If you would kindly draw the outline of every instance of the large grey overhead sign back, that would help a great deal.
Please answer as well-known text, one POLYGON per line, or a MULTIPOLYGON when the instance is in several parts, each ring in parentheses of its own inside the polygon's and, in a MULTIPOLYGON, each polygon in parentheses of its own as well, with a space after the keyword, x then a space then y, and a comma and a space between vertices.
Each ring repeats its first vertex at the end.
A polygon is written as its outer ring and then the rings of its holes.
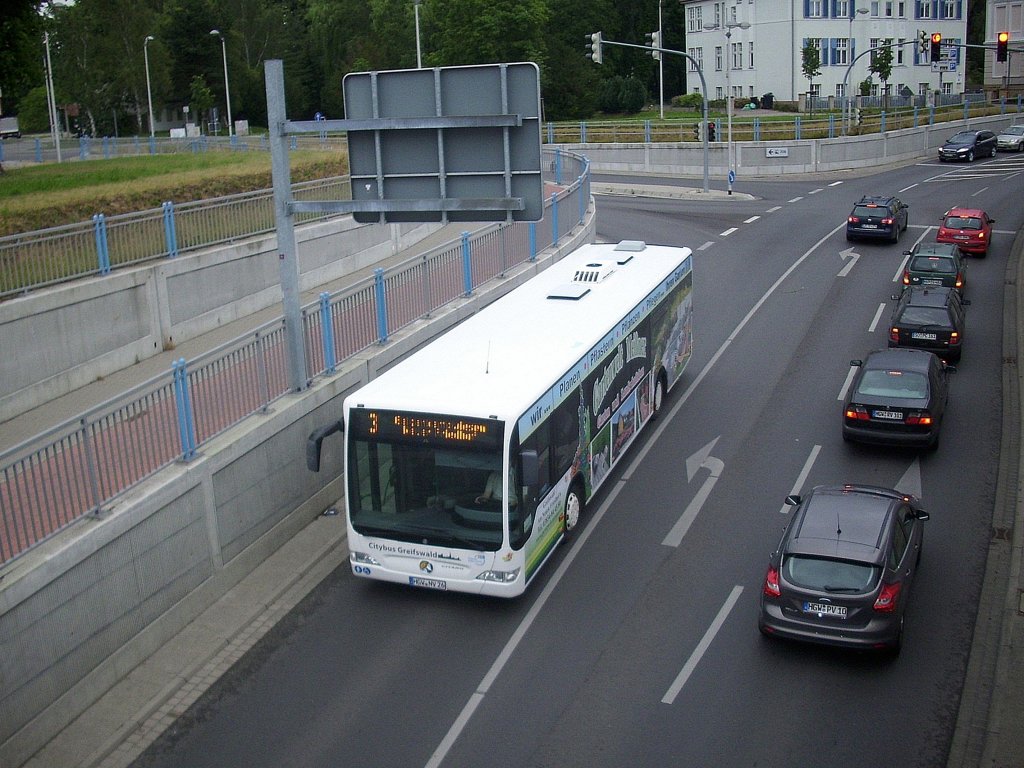
POLYGON ((358 222, 457 221, 537 221, 543 218, 543 182, 541 172, 541 147, 539 69, 534 62, 346 74, 343 82, 354 216, 358 222))

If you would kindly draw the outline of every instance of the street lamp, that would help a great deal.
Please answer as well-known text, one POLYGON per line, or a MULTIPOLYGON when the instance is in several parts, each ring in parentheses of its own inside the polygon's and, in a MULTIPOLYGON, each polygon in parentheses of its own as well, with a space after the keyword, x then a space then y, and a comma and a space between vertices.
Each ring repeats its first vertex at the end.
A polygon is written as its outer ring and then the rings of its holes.
POLYGON ((728 172, 727 176, 728 194, 732 194, 733 175, 733 167, 732 118, 733 104, 730 79, 732 54, 731 47, 731 38, 732 30, 736 28, 749 29, 751 25, 747 22, 731 22, 723 24, 710 24, 704 25, 704 29, 710 31, 724 28, 726 41, 726 93, 727 115, 727 158, 728 172))
POLYGON ((144 40, 144 48, 145 68, 147 88, 147 95, 150 133, 151 139, 155 137, 154 128, 154 123, 151 90, 150 74, 148 56, 148 43, 154 40, 154 36, 146 36, 144 40))
POLYGON ((417 64, 417 68, 422 68, 421 46, 420 37, 419 8, 423 0, 414 0, 415 29, 416 41, 417 64))
POLYGON ((209 34, 219 36, 222 46, 222 52, 224 73, 227 114, 229 133, 229 137, 233 136, 233 124, 231 112, 229 83, 228 80, 228 74, 226 54, 226 45, 224 36, 218 29, 212 29, 209 34))

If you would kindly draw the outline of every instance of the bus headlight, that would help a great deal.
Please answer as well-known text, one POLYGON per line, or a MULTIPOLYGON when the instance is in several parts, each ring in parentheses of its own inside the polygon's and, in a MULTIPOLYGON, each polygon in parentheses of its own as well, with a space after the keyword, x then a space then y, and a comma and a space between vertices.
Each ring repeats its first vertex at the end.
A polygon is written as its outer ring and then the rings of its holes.
POLYGON ((475 577, 479 580, 490 582, 494 582, 506 584, 515 582, 519 576, 520 568, 516 568, 510 571, 494 570, 488 570, 475 577))
POLYGON ((380 562, 370 555, 365 553, 354 551, 350 553, 350 561, 354 564, 360 564, 380 566, 380 562))

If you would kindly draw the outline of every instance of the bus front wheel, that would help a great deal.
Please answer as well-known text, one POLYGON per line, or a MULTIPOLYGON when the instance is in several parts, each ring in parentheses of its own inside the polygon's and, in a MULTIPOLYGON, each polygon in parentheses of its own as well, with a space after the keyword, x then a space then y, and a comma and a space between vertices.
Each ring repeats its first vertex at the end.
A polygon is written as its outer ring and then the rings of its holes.
POLYGON ((584 502, 581 487, 577 482, 571 486, 565 501, 565 510, 564 519, 565 533, 568 534, 576 528, 580 520, 584 506, 584 502))

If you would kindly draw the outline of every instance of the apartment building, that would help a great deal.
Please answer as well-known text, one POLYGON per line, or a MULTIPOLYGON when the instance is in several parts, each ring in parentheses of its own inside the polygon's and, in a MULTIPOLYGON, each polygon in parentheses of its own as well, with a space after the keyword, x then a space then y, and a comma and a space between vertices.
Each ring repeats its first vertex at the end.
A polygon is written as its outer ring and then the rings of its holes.
POLYGON ((1024 92, 1024 0, 986 0, 985 44, 993 49, 985 51, 984 80, 985 90, 991 97, 1008 96, 1015 97, 1024 92), (1008 56, 1006 62, 997 62, 994 50, 999 32, 1009 32, 1008 56))
MULTIPOLYGON (((965 79, 965 49, 954 46, 966 43, 967 0, 743 0, 681 0, 685 16, 687 53, 699 62, 712 100, 729 94, 741 100, 772 92, 776 101, 798 101, 802 95, 839 96, 858 94, 860 83, 871 77, 870 95, 881 95, 882 83, 869 70, 872 48, 889 44, 893 52, 892 74, 888 84, 889 94, 942 92, 949 94, 963 92, 965 79), (803 50, 808 43, 818 47, 822 72, 810 82, 802 72, 803 50), (940 32, 944 44, 940 61, 932 63, 929 44, 922 52, 919 39, 940 32)), ((701 84, 693 63, 688 61, 688 90, 699 93, 701 84)))

